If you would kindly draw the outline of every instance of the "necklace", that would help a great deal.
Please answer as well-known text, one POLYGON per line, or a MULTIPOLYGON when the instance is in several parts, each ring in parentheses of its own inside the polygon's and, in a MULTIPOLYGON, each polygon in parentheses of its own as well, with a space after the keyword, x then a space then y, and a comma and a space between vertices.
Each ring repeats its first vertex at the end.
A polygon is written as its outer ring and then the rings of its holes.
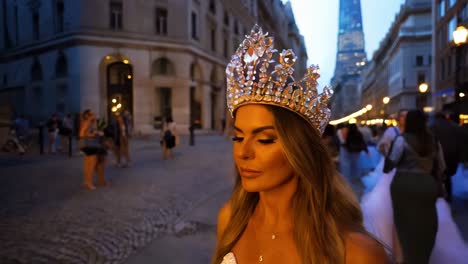
MULTIPOLYGON (((265 259, 261 249, 260 246, 261 243, 259 241, 256 228, 256 224, 255 226, 253 222, 252 226, 256 243, 258 248, 258 253, 259 257, 258 258, 258 262, 263 262, 264 260, 265 259)), ((276 240, 278 237, 276 233, 274 232, 272 233, 271 234, 271 240, 276 240)))

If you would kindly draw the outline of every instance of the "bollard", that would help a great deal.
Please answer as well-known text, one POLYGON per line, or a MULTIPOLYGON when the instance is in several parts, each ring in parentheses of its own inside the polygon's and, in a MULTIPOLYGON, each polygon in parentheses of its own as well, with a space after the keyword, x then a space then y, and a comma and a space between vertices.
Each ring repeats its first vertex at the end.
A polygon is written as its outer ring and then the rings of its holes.
POLYGON ((43 129, 43 125, 42 123, 38 126, 39 130, 39 145, 40 155, 43 155, 44 153, 44 140, 43 129))
POLYGON ((194 132, 194 126, 192 123, 189 128, 190 136, 189 140, 189 144, 190 146, 194 146, 195 145, 194 132))
POLYGON ((72 134, 71 131, 68 137, 68 151, 69 157, 72 157, 72 134))

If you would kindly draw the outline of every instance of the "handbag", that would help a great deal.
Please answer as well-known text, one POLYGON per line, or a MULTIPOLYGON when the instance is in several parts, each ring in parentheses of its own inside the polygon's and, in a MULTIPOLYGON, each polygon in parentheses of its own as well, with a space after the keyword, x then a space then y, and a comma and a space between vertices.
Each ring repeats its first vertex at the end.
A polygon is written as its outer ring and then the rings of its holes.
POLYGON ((389 150, 385 157, 383 171, 385 173, 389 173, 396 165, 389 157, 392 151, 394 144, 394 143, 400 135, 398 135, 392 142, 390 146, 389 150))
POLYGON ((87 137, 83 138, 80 138, 79 143, 79 145, 80 149, 85 148, 103 148, 103 144, 102 139, 101 137, 87 137))

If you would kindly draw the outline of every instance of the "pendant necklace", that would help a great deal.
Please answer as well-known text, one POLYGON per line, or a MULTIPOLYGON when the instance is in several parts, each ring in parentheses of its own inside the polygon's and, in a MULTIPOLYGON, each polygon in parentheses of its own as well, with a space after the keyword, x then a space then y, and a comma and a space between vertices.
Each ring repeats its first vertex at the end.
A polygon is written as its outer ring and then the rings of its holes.
MULTIPOLYGON (((257 243, 259 250, 258 249, 259 253, 258 262, 262 262, 264 261, 264 257, 262 253, 261 252, 260 245, 257 234, 256 226, 254 225, 253 224, 253 228, 255 240, 257 243)), ((271 240, 276 240, 277 238, 277 234, 275 233, 271 233, 271 240)))

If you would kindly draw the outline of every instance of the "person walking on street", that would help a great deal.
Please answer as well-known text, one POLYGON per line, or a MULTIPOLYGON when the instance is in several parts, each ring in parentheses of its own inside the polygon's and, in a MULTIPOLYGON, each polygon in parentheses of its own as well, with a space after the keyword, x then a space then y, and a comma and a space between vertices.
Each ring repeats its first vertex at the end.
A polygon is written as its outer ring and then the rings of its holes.
POLYGON ((166 160, 167 158, 172 159, 174 158, 173 149, 176 145, 176 136, 177 138, 176 124, 173 120, 171 116, 168 116, 165 120, 163 124, 162 131, 162 135, 161 142, 163 150, 163 159, 166 160))
POLYGON ((85 154, 84 161, 84 181, 83 185, 85 189, 92 190, 96 189, 93 178, 95 173, 97 174, 97 184, 100 186, 106 186, 110 184, 105 178, 106 157, 107 153, 102 140, 104 133, 97 129, 97 123, 95 114, 90 110, 88 109, 83 112, 80 124, 79 135, 79 146, 81 151, 85 154))
POLYGON ((441 113, 436 113, 434 123, 432 130, 434 134, 439 141, 442 147, 446 166, 445 175, 446 200, 449 202, 452 202, 452 176, 456 174, 458 166, 458 164, 461 160, 461 149, 463 146, 461 132, 460 128, 456 124, 441 113))
POLYGON ((128 123, 128 121, 122 114, 118 113, 116 115, 117 124, 116 130, 117 134, 116 135, 116 144, 119 152, 118 157, 117 164, 122 164, 117 166, 119 166, 128 167, 126 166, 131 166, 131 162, 129 150, 130 130, 128 123), (125 163, 123 165, 122 162, 123 157, 125 159, 125 163))
POLYGON ((59 129, 59 121, 56 114, 54 113, 48 121, 47 123, 48 135, 48 153, 51 154, 55 154, 56 152, 56 142, 59 129))

